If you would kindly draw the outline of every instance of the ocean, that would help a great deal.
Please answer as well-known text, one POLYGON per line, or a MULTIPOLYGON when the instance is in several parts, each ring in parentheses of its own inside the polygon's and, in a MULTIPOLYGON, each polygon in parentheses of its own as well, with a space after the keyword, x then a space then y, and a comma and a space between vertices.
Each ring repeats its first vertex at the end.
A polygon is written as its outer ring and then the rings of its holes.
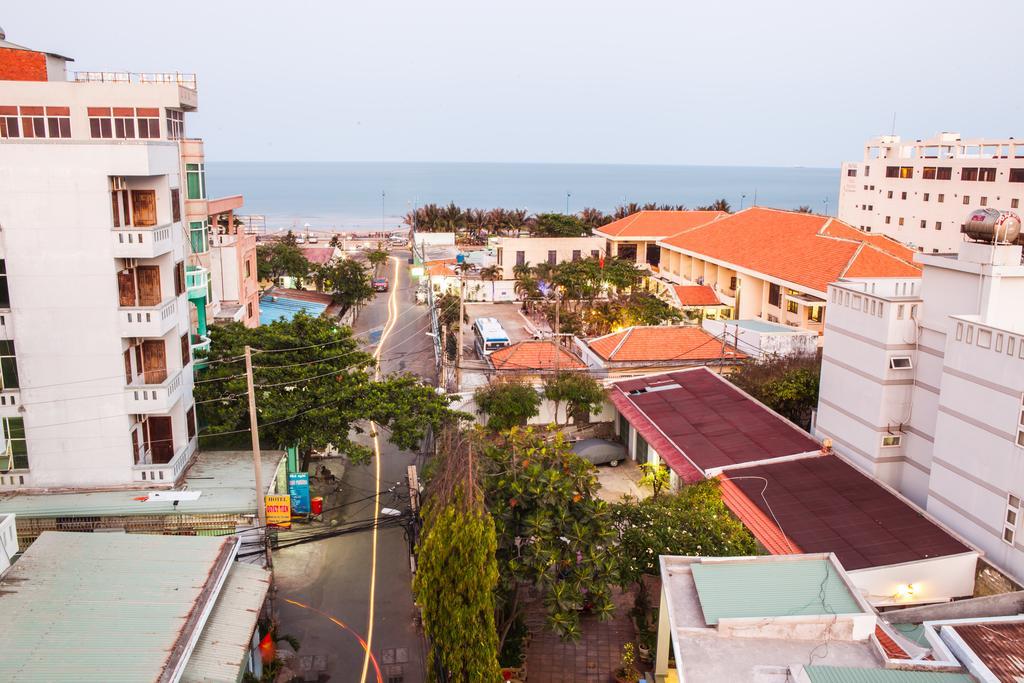
POLYGON ((297 162, 210 162, 206 166, 210 197, 241 194, 246 198, 241 213, 265 215, 268 231, 310 224, 310 230, 375 230, 396 228, 414 205, 455 203, 465 208, 524 208, 532 213, 574 211, 590 206, 608 212, 624 202, 684 204, 692 208, 724 197, 735 210, 755 203, 785 209, 808 205, 817 213, 835 213, 839 184, 839 168, 572 164, 484 163, 297 162))

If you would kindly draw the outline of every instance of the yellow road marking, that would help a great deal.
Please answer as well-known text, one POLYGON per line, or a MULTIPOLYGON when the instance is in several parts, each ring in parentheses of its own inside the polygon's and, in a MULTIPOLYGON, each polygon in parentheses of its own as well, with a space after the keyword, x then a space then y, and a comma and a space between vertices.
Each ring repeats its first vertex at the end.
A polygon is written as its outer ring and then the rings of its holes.
MULTIPOLYGON (((372 535, 371 569, 369 599, 369 614, 364 661, 360 680, 365 682, 371 658, 374 625, 375 603, 375 591, 377 567, 378 527, 377 517, 379 517, 381 480, 381 453, 377 425, 371 421, 371 429, 374 447, 375 472, 374 523, 372 535)), ((392 257, 394 269, 391 284, 391 293, 388 300, 388 318, 375 351, 376 367, 375 378, 379 379, 381 374, 380 365, 381 354, 386 340, 397 321, 398 266, 399 262, 397 257, 392 257)))

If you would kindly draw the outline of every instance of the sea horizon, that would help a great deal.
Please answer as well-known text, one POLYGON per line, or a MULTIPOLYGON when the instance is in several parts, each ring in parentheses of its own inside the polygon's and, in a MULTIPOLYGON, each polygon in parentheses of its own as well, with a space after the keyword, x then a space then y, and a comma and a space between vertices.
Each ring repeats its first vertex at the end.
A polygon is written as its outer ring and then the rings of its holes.
POLYGON ((578 211, 588 207, 610 212, 618 205, 629 203, 683 204, 692 209, 724 197, 735 211, 755 204, 791 210, 805 204, 817 213, 834 213, 839 189, 839 167, 706 165, 617 163, 497 162, 282 161, 266 162, 207 161, 206 166, 210 197, 242 194, 246 201, 239 213, 265 216, 268 232, 290 229, 321 231, 391 230, 401 226, 403 217, 415 206, 455 203, 464 208, 487 209, 494 208, 525 209, 532 213, 578 211))

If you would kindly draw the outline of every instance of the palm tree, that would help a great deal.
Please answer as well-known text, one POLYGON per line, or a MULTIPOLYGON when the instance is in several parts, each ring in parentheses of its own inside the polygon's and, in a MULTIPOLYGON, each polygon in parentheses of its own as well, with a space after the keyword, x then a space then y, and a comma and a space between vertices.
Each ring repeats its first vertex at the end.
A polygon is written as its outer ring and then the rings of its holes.
POLYGON ((502 269, 494 264, 481 269, 480 274, 481 279, 490 281, 492 286, 492 296, 491 301, 495 301, 495 281, 502 278, 502 269))

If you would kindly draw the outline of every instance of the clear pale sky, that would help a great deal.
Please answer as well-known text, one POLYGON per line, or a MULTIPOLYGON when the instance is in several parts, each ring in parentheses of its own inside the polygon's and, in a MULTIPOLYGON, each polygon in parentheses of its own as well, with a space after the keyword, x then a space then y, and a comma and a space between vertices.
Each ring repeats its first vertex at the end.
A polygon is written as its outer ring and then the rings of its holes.
POLYGON ((188 133, 204 137, 211 160, 499 161, 833 166, 859 157, 866 138, 890 131, 895 110, 897 134, 921 139, 944 129, 985 137, 1023 135, 1019 32, 1024 19, 1024 3, 1017 1, 861 0, 839 4, 831 1, 546 0, 272 1, 179 0, 169 3, 59 1, 46 3, 5 2, 0 17, 9 41, 74 57, 79 70, 185 71, 198 73, 200 110, 191 116, 188 133))

